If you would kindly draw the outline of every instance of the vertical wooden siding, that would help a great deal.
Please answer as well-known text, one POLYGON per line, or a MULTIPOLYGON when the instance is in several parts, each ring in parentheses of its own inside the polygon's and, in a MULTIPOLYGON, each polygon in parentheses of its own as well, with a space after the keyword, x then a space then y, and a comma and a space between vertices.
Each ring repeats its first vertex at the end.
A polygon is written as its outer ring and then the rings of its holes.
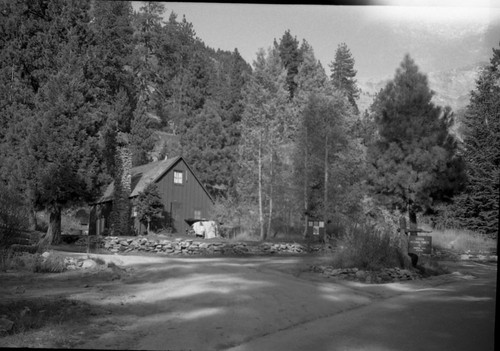
POLYGON ((194 218, 195 210, 201 211, 201 218, 208 218, 209 212, 213 205, 209 197, 203 188, 196 179, 182 159, 181 159, 165 174, 157 181, 158 188, 164 204, 165 210, 169 212, 173 206, 170 204, 179 203, 182 205, 178 207, 178 217, 174 219, 174 227, 178 233, 185 233, 189 227, 184 220, 190 218, 194 218), (183 185, 174 184, 174 171, 183 171, 183 185))

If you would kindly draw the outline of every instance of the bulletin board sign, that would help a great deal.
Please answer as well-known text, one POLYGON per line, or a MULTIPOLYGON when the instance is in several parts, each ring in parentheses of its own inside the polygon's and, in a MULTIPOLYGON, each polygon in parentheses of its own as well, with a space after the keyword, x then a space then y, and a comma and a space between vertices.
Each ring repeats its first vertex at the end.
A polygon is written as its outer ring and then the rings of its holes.
POLYGON ((319 236, 324 234, 325 230, 325 228, 324 221, 308 221, 308 225, 307 230, 308 235, 319 236))
POLYGON ((418 255, 431 255, 432 251, 432 237, 430 236, 425 236, 411 235, 407 238, 409 239, 408 244, 408 252, 411 253, 418 255))

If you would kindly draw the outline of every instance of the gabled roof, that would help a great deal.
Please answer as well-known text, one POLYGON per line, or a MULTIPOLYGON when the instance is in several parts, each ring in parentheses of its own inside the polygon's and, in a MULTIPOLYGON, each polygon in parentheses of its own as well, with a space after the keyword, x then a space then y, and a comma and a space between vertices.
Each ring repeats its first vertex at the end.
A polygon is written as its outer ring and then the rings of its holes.
MULTIPOLYGON (((174 158, 142 165, 131 169, 131 193, 129 197, 135 197, 145 189, 148 184, 155 182, 161 178, 166 173, 182 158, 178 156, 174 158)), ((102 197, 96 202, 99 203, 107 202, 113 200, 114 188, 114 181, 107 188, 102 197)), ((192 171, 188 165, 188 168, 192 171)))

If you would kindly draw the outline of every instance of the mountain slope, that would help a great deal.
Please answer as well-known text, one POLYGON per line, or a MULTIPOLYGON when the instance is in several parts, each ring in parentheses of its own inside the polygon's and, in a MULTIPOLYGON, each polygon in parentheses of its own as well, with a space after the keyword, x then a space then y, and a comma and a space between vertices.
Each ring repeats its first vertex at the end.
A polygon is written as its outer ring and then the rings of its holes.
MULTIPOLYGON (((476 80, 480 71, 487 63, 482 62, 453 69, 427 73, 430 88, 436 93, 433 100, 437 105, 444 106, 450 106, 455 112, 466 107, 469 101, 470 91, 474 89, 476 80)), ((364 110, 369 108, 377 92, 384 88, 388 81, 393 78, 387 78, 378 80, 374 79, 362 80, 358 80, 358 85, 361 89, 360 98, 358 102, 359 109, 363 112, 364 110)))

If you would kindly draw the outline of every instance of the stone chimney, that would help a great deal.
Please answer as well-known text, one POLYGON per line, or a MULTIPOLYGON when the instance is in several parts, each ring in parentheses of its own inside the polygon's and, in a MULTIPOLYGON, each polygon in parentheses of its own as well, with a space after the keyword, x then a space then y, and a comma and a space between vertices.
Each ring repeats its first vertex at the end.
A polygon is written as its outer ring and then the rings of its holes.
POLYGON ((132 157, 126 136, 121 136, 116 149, 115 160, 115 169, 113 203, 112 212, 110 216, 111 234, 114 235, 123 235, 121 236, 131 235, 131 227, 132 223, 131 212, 131 203, 129 197, 131 193, 131 179, 132 157))

